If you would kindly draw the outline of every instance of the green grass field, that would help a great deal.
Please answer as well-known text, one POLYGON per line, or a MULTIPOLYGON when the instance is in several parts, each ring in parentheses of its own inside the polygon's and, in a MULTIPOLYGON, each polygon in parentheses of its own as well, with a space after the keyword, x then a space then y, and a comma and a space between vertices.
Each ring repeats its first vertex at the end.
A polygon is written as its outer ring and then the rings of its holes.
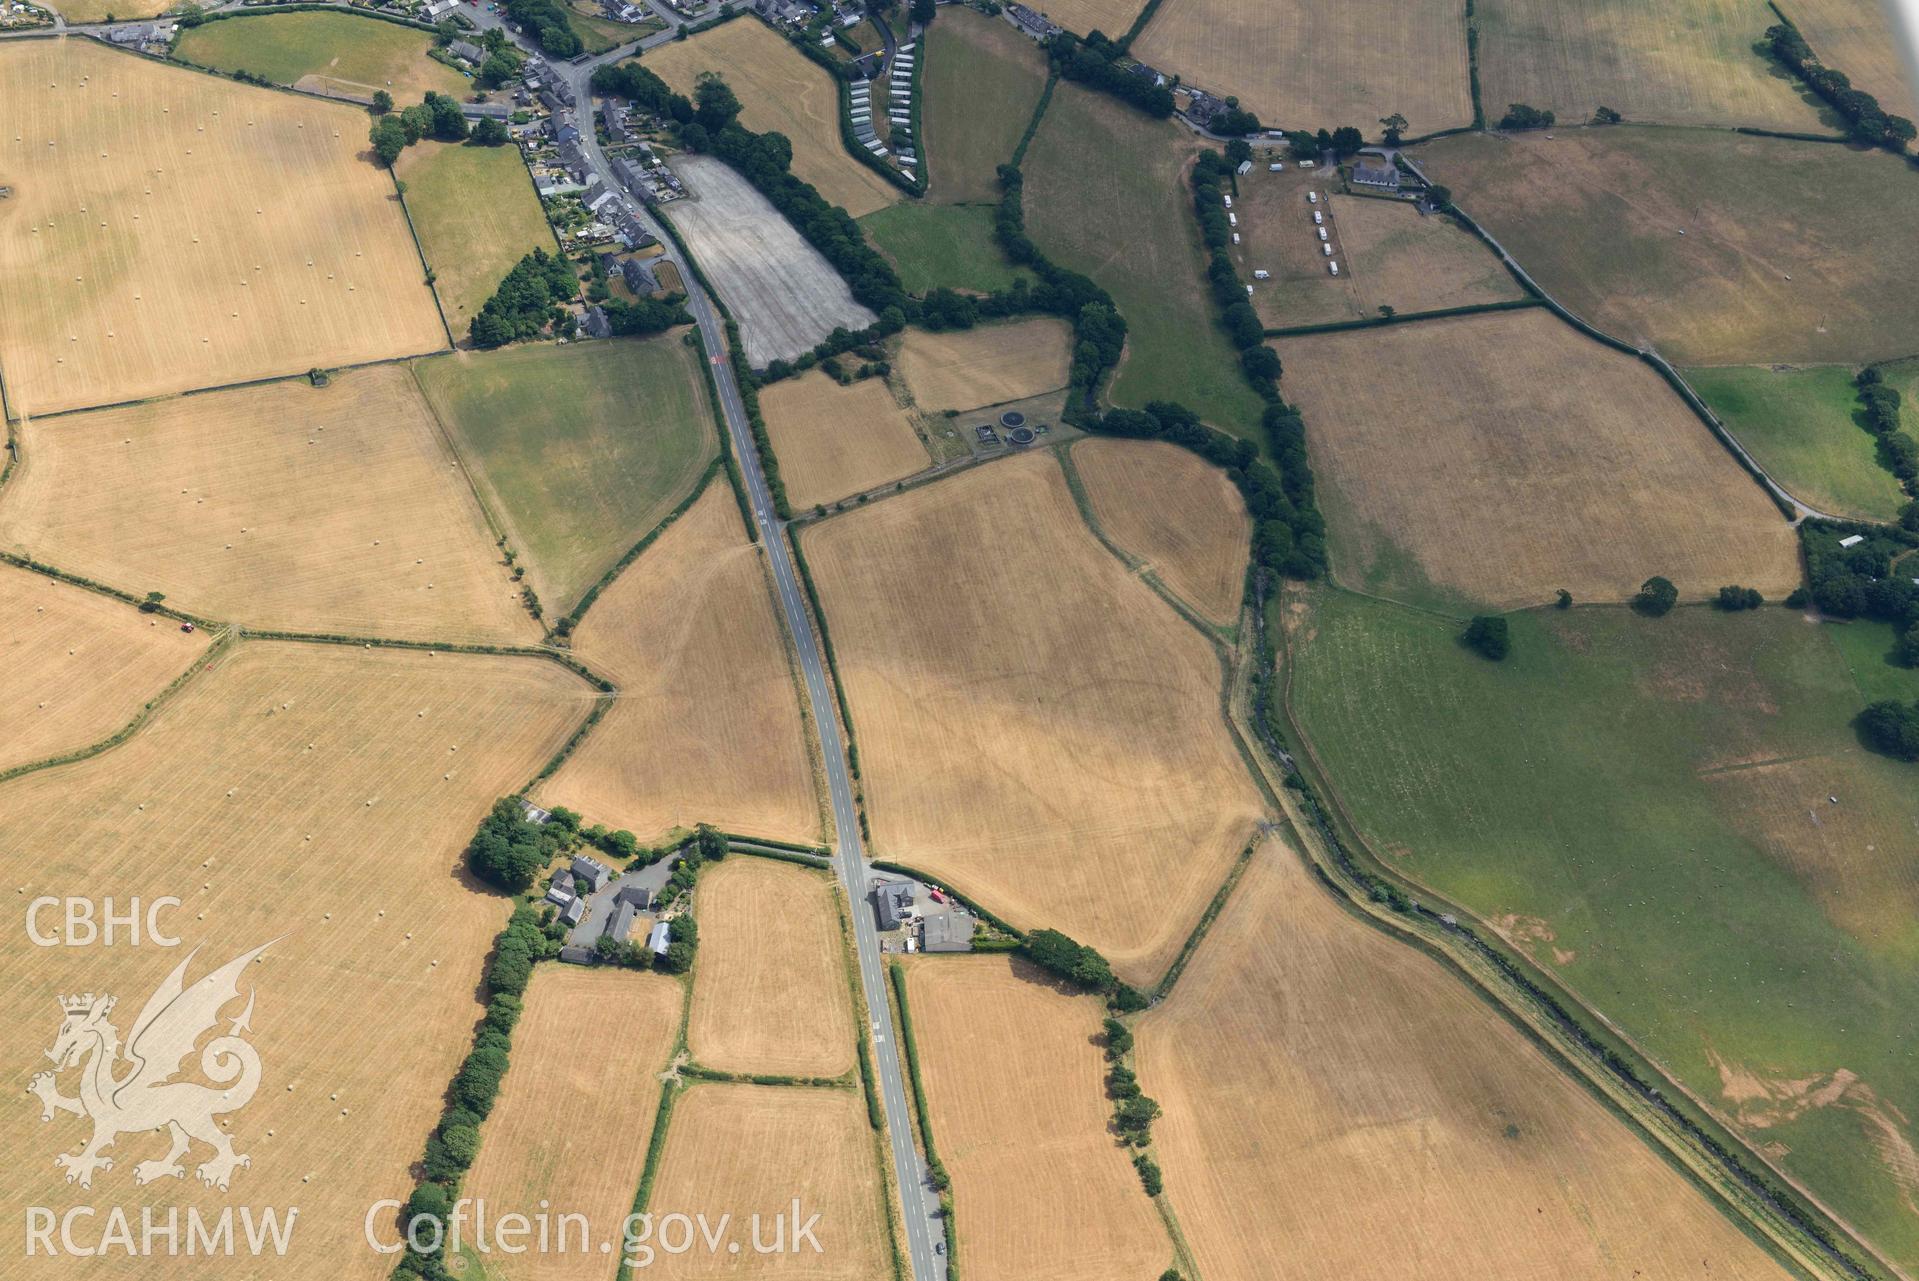
POLYGON ((1062 81, 1024 161, 1026 229, 1039 247, 1060 265, 1089 274, 1113 295, 1129 326, 1128 348, 1109 392, 1114 403, 1135 407, 1157 399, 1183 402, 1216 427, 1259 441, 1263 404, 1240 373, 1237 354, 1217 324, 1204 273, 1204 257, 1182 168, 1194 147, 1178 125, 1153 120, 1114 99, 1062 81))
POLYGON ((1021 273, 1000 251, 993 235, 994 209, 981 206, 938 205, 923 201, 905 202, 874 212, 859 220, 861 228, 878 250, 895 266, 907 291, 920 294, 937 287, 989 292, 1010 287, 1021 273))
POLYGON ((1854 420, 1857 406, 1851 366, 1826 366, 1778 371, 1752 365, 1689 369, 1685 375, 1736 437, 1787 490, 1814 507, 1830 513, 1874 520, 1894 519, 1906 500, 1896 478, 1878 463, 1876 440, 1854 420))
POLYGON ((430 33, 344 12, 302 12, 298 13, 252 15, 211 22, 181 32, 175 51, 184 60, 225 71, 245 70, 283 85, 294 85, 309 76, 323 78, 333 90, 368 99, 376 89, 387 89, 400 105, 418 101, 428 89, 463 97, 471 91, 470 82, 458 72, 425 56, 434 41, 430 33))
POLYGON ((567 14, 569 25, 580 38, 586 53, 597 54, 637 40, 647 35, 662 29, 664 24, 654 17, 639 23, 630 24, 599 17, 569 7, 567 14))
POLYGON ((455 340, 465 343, 472 319, 515 264, 535 248, 556 249, 556 243, 517 147, 422 142, 404 151, 395 171, 405 186, 406 205, 455 340))
POLYGON ((932 183, 928 198, 943 203, 994 203, 1000 194, 996 167, 1009 162, 1043 92, 1048 63, 1036 44, 1002 20, 953 5, 929 31, 923 85, 924 103, 922 111, 932 183))
POLYGON ((560 615, 685 496, 717 450, 716 432, 695 351, 676 334, 661 337, 515 347, 493 352, 463 352, 416 363, 418 380, 497 519, 506 524, 550 617, 560 615))
MULTIPOLYGON (((1371 845, 1407 874, 1496 923, 1759 1144, 1783 1144, 1785 1167, 1909 1268, 1919 1257, 1919 1220, 1909 1212, 1912 1117, 1919 1117, 1919 1045, 1908 1014, 1919 992, 1919 770, 1863 752, 1849 723, 1865 701, 1846 661, 1874 657, 1888 630, 1816 625, 1781 607, 1735 616, 1692 607, 1654 621, 1616 607, 1512 615, 1513 655, 1495 666, 1460 648, 1456 624, 1368 598, 1324 590, 1295 622, 1289 704, 1343 804, 1371 845)), ((1919 674, 1879 667, 1865 685, 1919 696, 1919 674)))

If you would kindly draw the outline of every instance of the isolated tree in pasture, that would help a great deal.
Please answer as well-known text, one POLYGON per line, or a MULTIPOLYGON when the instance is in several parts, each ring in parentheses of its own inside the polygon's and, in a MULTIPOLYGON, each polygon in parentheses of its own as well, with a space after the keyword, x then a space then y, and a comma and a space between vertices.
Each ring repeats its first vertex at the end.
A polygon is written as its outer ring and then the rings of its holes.
POLYGON ((1660 575, 1647 579, 1633 600, 1633 607, 1639 612, 1650 617, 1661 617, 1668 613, 1677 603, 1678 593, 1673 583, 1660 575))
POLYGON ((1502 661, 1510 652, 1509 622, 1505 617, 1496 615, 1480 615, 1473 618, 1464 630, 1461 637, 1462 644, 1489 660, 1495 662, 1502 661))

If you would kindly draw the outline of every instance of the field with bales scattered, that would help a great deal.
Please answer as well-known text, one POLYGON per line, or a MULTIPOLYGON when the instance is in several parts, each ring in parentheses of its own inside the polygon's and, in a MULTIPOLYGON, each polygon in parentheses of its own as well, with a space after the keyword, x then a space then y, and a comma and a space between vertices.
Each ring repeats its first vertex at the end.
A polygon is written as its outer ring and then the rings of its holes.
POLYGON ((1458 625, 1388 603, 1319 592, 1290 612, 1289 699, 1294 717, 1361 833, 1405 875, 1471 909, 1575 990, 1744 1135, 1895 1258, 1915 1258, 1919 1234, 1909 1210, 1919 1089, 1900 1009, 1919 996, 1910 959, 1919 943, 1919 868, 1913 860, 1919 809, 1908 766, 1865 752, 1850 722, 1870 697, 1919 698, 1919 674, 1884 665, 1887 628, 1821 625, 1779 607, 1735 615, 1688 607, 1656 620, 1622 609, 1548 610, 1511 615, 1512 656, 1492 665, 1457 644, 1458 625))
POLYGON ((976 468, 809 527, 802 540, 822 599, 853 724, 875 850, 959 885, 1019 927, 1056 927, 1101 950, 1133 982, 1149 981, 1168 964, 1262 812, 1260 801, 1220 717, 1220 664, 1206 641, 1101 545, 1084 525, 1056 460, 1039 452, 976 468))
POLYGON ((1251 525, 1243 497, 1224 472, 1185 449, 1168 443, 1095 438, 1077 442, 1070 457, 1103 532, 1199 614, 1218 625, 1231 624, 1238 616, 1246 573, 1251 525))
POLYGON ((924 412, 963 411, 1021 400, 1064 387, 1069 376, 1071 331, 1065 323, 1049 316, 940 333, 910 328, 903 337, 898 356, 898 370, 914 403, 924 412))
POLYGON ((575 653, 621 686, 621 694, 595 731, 541 789, 542 804, 563 804, 608 827, 631 829, 647 841, 702 821, 747 834, 805 841, 818 837, 820 820, 799 697, 760 548, 746 540, 733 495, 721 477, 710 483, 699 499, 603 592, 572 636, 575 653))
POLYGON ((426 139, 406 149, 394 170, 406 187, 404 200, 449 327, 458 342, 467 343, 471 322, 519 260, 536 249, 555 250, 554 237, 517 146, 490 147, 441 143, 426 139))
POLYGON ((1578 600, 1625 600, 1654 574, 1672 579, 1686 599, 1701 599, 1726 584, 1751 585, 1776 599, 1800 582, 1796 535, 1766 495, 1651 367, 1586 338, 1542 308, 1279 340, 1287 393, 1312 426, 1307 436, 1331 533, 1336 575, 1347 586, 1439 608, 1540 603, 1563 587, 1578 600))
POLYGON ((1009 163, 1039 101, 1047 76, 1047 59, 1040 47, 1006 21, 960 7, 951 7, 923 38, 927 61, 922 75, 922 115, 928 154, 932 159, 930 198, 943 204, 994 205, 1000 196, 997 167, 1009 163))
POLYGON ((366 161, 366 116, 353 108, 252 88, 115 52, 83 39, 8 42, 0 53, 0 163, 14 194, 0 205, 0 362, 11 414, 43 413, 441 349, 447 341, 391 178, 366 161))
POLYGON ((881 378, 868 378, 845 388, 823 372, 815 371, 768 386, 760 395, 768 432, 791 503, 796 510, 809 509, 887 484, 928 468, 931 460, 911 421, 881 378))
POLYGON ((280 84, 322 94, 370 100, 376 91, 387 91, 398 105, 419 101, 427 91, 464 98, 472 91, 470 80, 451 67, 426 57, 434 42, 433 33, 340 10, 336 11, 249 15, 207 23, 181 31, 173 50, 180 60, 226 72, 246 72, 280 84))
MULTIPOLYGON (((170 970, 185 964, 188 983, 266 944, 238 986, 253 995, 249 1038, 264 1068, 257 1096, 230 1117, 234 1148, 252 1162, 232 1173, 229 1193, 203 1187, 193 1172, 137 1186, 135 1166, 167 1154, 165 1134, 124 1133, 87 1193, 65 1184, 53 1154, 81 1149, 89 1128, 71 1115, 44 1124, 30 1098, 0 1112, 0 1140, 22 1157, 0 1192, 0 1209, 20 1222, 27 1206, 121 1205, 137 1225, 142 1207, 191 1207, 210 1217, 233 1204, 298 1208, 297 1230, 280 1268, 361 1281, 388 1277, 393 1261, 366 1248, 363 1223, 377 1199, 402 1195, 480 1014, 476 983, 508 904, 469 888, 458 853, 496 797, 520 787, 583 721, 594 691, 559 665, 539 659, 248 641, 221 652, 125 744, 79 763, 31 773, 0 786, 0 864, 22 898, 71 894, 182 901, 159 920, 188 947, 37 948, 19 928, 0 938, 0 1001, 6 1058, 27 1068, 56 1039, 62 993, 109 990, 120 999, 112 1018, 123 1038, 170 970)), ((258 1277, 260 1261, 249 1256, 144 1259, 114 1252, 49 1264, 49 1277, 235 1279, 258 1277)), ((189 1161, 204 1162, 212 1150, 197 1142, 189 1161)), ((391 1218, 374 1225, 390 1241, 391 1218)))

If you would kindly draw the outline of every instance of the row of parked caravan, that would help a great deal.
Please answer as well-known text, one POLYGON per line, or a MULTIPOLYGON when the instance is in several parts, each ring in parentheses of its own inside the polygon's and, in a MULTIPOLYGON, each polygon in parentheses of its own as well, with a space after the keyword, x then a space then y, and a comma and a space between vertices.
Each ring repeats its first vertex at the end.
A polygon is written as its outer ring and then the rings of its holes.
POLYGON ((870 81, 863 79, 852 81, 849 96, 850 119, 856 138, 863 147, 877 157, 885 157, 889 151, 880 140, 873 124, 873 115, 870 81))
POLYGON ((897 49, 892 65, 889 98, 889 133, 894 142, 898 165, 909 180, 915 179, 918 163, 917 144, 912 125, 912 104, 916 58, 916 42, 908 42, 897 49))
MULTIPOLYGON (((1332 259, 1333 249, 1329 241, 1329 233, 1325 225, 1322 211, 1315 207, 1311 213, 1312 223, 1314 227, 1322 254, 1328 261, 1330 275, 1337 277, 1340 273, 1338 261, 1332 259)), ((1319 192, 1308 190, 1307 197, 1310 206, 1317 206, 1319 202, 1319 192)))

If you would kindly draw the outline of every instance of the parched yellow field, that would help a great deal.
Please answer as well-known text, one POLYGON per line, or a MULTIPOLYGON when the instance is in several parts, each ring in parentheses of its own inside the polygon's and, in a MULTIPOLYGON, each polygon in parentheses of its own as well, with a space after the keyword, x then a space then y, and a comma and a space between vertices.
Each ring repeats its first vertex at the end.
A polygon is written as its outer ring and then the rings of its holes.
POLYGON ((1018 400, 1063 387, 1067 383, 1070 361, 1070 331, 1063 321, 1044 317, 939 333, 910 328, 901 341, 899 369, 914 403, 923 411, 966 410, 1018 400))
POLYGON ((975 469, 825 521, 803 539, 828 619, 857 737, 875 849, 951 882, 1023 928, 1054 927, 1100 949, 1129 980, 1148 981, 1169 963, 1262 811, 1220 717, 1220 664, 1206 641, 1087 531, 1053 457, 1035 452, 975 469))
POLYGON ((456 145, 425 140, 404 150, 394 172, 406 186, 407 205, 449 326, 458 340, 466 342, 473 319, 519 260, 536 249, 555 250, 554 237, 517 146, 456 145))
POLYGON ((1124 550, 1142 560, 1173 592, 1208 620, 1230 624, 1238 614, 1247 567, 1251 522, 1242 496, 1224 472, 1184 448, 1163 442, 1092 438, 1074 444, 1071 455, 1102 529, 1124 550))
POLYGON ((1800 580, 1796 539, 1779 511, 1656 373, 1639 362, 1587 339, 1546 311, 1536 309, 1279 340, 1286 394, 1303 413, 1330 528, 1337 576, 1346 585, 1423 604, 1515 606, 1549 600, 1562 587, 1579 600, 1626 600, 1653 574, 1671 578, 1685 599, 1702 599, 1729 582, 1757 587, 1770 598, 1791 590, 1800 580))
POLYGON ((771 1276, 807 1281, 868 1281, 889 1274, 891 1256, 877 1153, 859 1090, 702 1083, 677 1100, 648 1209, 656 1221, 669 1214, 704 1215, 710 1225, 730 1213, 739 1254, 710 1253, 696 1235, 694 1249, 675 1255, 659 1252, 636 1275, 659 1275, 675 1281, 771 1276), (751 1222, 754 1214, 761 1216, 759 1243, 770 1247, 775 1242, 774 1216, 787 1215, 786 1253, 764 1254, 755 1251, 751 1222), (795 1197, 803 1208, 801 1221, 818 1214, 813 1236, 820 1249, 793 1240, 791 1216, 795 1197))
POLYGON ((697 907, 701 941, 688 1032, 688 1046, 697 1064, 721 1071, 815 1077, 833 1077, 853 1069, 855 1033, 835 882, 821 872, 741 854, 702 874, 697 907))
POLYGON ((844 387, 824 373, 816 371, 769 386, 760 395, 768 432, 792 506, 798 511, 831 502, 895 481, 927 468, 932 462, 912 424, 881 379, 872 378, 844 387))
POLYGON ((1208 1281, 1263 1281, 1276 1275, 1420 1277, 1426 1281, 1527 1281, 1542 1277, 1784 1277, 1784 1271, 1737 1230, 1718 1208, 1528 1040, 1431 959, 1370 929, 1339 908, 1291 850, 1263 846, 1170 999, 1141 1018, 1137 1031, 1140 1084, 1165 1110, 1154 1128, 1156 1153, 1183 1233, 1208 1281))
POLYGON ((0 566, 0 617, 8 621, 0 633, 0 755, 0 771, 75 750, 109 737, 137 716, 144 702, 159 693, 206 649, 209 640, 204 633, 183 634, 171 619, 153 619, 125 604, 99 594, 11 566, 0 566))
POLYGON ((1481 0, 1476 6, 1482 98, 1489 124, 1495 124, 1512 102, 1555 111, 1567 127, 1587 121, 1599 105, 1611 106, 1632 120, 1672 124, 1769 126, 1783 129, 1818 130, 1818 114, 1802 99, 1791 78, 1752 48, 1777 18, 1765 4, 1749 0, 1668 0, 1655 6, 1631 0, 1582 0, 1574 5, 1551 0, 1481 0))
POLYGON ((1144 7, 1144 0, 1050 0, 1043 6, 1037 6, 1051 21, 1077 34, 1083 35, 1097 29, 1115 40, 1124 34, 1144 7))
POLYGON ((817 839, 821 824, 799 700, 759 548, 746 541, 732 492, 719 480, 602 594, 573 635, 576 654, 620 685, 622 693, 592 734, 541 789, 543 803, 565 805, 611 827, 632 829, 646 840, 703 821, 737 832, 795 840, 817 839))
POLYGON ((448 640, 532 642, 540 630, 523 610, 464 476, 456 469, 413 379, 403 366, 387 365, 341 374, 321 390, 300 379, 34 421, 22 429, 23 463, 0 506, 0 538, 8 546, 137 595, 159 589, 178 607, 263 628, 448 640))
POLYGON ((1900 56, 1898 39, 1888 20, 1886 6, 1866 0, 1782 0, 1781 11, 1796 25, 1822 63, 1845 72, 1854 87, 1875 95, 1884 110, 1912 118, 1919 115, 1919 95, 1910 81, 1910 72, 1900 56))
POLYGON ((1357 126, 1373 137, 1378 119, 1397 111, 1409 119, 1409 137, 1472 123, 1472 109, 1463 0, 1418 0, 1413 4, 1343 3, 1339 0, 1273 0, 1259 5, 1233 0, 1165 0, 1131 51, 1158 70, 1222 96, 1233 95, 1274 128, 1357 126))
POLYGON ((900 201, 903 192, 848 154, 839 129, 840 109, 837 85, 830 75, 760 22, 749 17, 649 51, 642 62, 677 91, 691 96, 701 72, 720 73, 743 105, 741 124, 757 132, 776 131, 786 136, 793 146, 792 173, 813 185, 827 201, 857 218, 900 201))
MULTIPOLYGON (((363 1222, 376 1199, 406 1196, 415 1163, 481 1013, 474 994, 485 954, 508 914, 505 900, 471 890, 459 865, 460 851, 495 798, 520 786, 584 718, 594 691, 557 664, 531 659, 247 641, 224 653, 124 745, 83 762, 27 775, 0 787, 0 871, 12 902, 79 893, 126 908, 130 899, 181 898, 159 921, 181 946, 36 948, 18 926, 0 940, 0 1046, 21 1092, 60 1027, 60 994, 103 991, 119 998, 110 1018, 124 1040, 144 1004, 191 951, 187 983, 271 941, 240 983, 254 1001, 248 1037, 263 1064, 257 1095, 227 1118, 236 1151, 251 1158, 224 1193, 202 1187, 193 1170, 212 1150, 196 1142, 183 1178, 135 1185, 135 1166, 166 1155, 166 1136, 137 1129, 118 1138, 89 1190, 65 1183, 52 1157, 79 1150, 90 1129, 69 1114, 44 1125, 31 1098, 0 1111, 0 1142, 18 1158, 0 1191, 0 1211, 19 1224, 27 1206, 99 1208, 92 1232, 105 1232, 107 1209, 121 1206, 138 1226, 141 1206, 195 1208, 211 1219, 231 1205, 299 1209, 288 1257, 137 1259, 120 1252, 34 1261, 39 1277, 257 1281, 264 1274, 380 1281, 393 1265, 363 1244, 363 1222)), ((237 998, 224 1009, 223 1031, 246 1005, 237 998)))
POLYGON ((0 170, 14 194, 0 206, 0 359, 12 414, 41 413, 442 349, 447 340, 390 178, 367 160, 364 112, 162 66, 76 38, 9 42, 0 51, 0 170))
POLYGON ((951 1179, 966 1275, 992 1281, 1044 1276, 1052 1281, 1109 1281, 1112 1277, 1156 1277, 1171 1263, 1172 1245, 1127 1156, 1110 1132, 1111 1116, 1103 1082, 1106 1066, 1098 1044, 1104 1008, 1094 996, 1065 994, 1036 968, 1006 956, 918 958, 908 965, 908 994, 935 1142, 951 1179))
POLYGON ((672 1054, 683 1003, 679 983, 654 975, 555 964, 539 967, 524 997, 524 1012, 513 1033, 510 1065, 498 1102, 482 1127, 480 1153, 462 1187, 463 1194, 486 1202, 489 1220, 508 1214, 584 1214, 591 1230, 583 1251, 579 1229, 555 1231, 552 1251, 531 1250, 517 1258, 494 1253, 485 1260, 490 1281, 604 1281, 610 1272, 598 1241, 617 1236, 618 1225, 630 1211, 643 1168, 660 1096, 659 1074, 672 1054))

